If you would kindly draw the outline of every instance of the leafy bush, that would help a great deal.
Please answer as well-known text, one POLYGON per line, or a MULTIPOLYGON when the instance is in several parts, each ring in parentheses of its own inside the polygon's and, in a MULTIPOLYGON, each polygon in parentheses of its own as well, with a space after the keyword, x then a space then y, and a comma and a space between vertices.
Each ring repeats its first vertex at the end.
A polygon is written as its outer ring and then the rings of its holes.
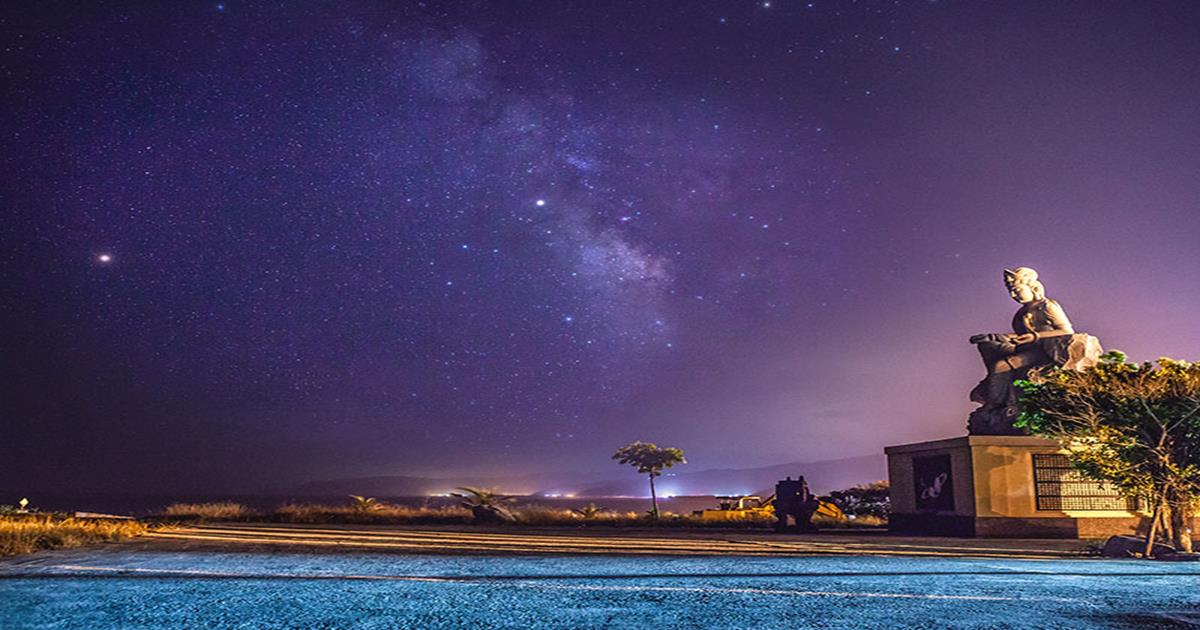
POLYGON ((885 481, 878 481, 830 493, 829 497, 845 514, 855 516, 855 521, 862 521, 863 517, 873 517, 885 523, 890 513, 889 483, 885 481))

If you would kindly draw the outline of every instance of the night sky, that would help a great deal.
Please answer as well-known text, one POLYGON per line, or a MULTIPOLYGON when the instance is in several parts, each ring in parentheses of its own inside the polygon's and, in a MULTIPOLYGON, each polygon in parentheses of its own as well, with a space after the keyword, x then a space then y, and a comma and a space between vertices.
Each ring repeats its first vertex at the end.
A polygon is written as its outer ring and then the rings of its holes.
POLYGON ((1200 356, 1200 4, 1192 2, 477 2, 6 3, 0 19, 0 131, 3 135, 0 240, 0 487, 201 490, 267 487, 332 476, 597 471, 620 474, 608 455, 633 438, 682 447, 694 469, 823 460, 880 452, 886 444, 961 435, 982 366, 967 336, 1006 329, 1016 308, 1002 284, 1002 267, 1033 266, 1079 328, 1138 359, 1200 356))

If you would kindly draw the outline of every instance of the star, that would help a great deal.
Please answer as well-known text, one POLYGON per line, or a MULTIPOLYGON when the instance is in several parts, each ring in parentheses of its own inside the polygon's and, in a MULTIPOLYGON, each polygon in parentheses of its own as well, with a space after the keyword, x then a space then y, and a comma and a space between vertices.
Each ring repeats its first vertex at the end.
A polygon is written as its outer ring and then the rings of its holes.
POLYGON ((547 202, 543 199, 537 199, 535 203, 536 206, 541 207, 545 206, 547 202))
POLYGON ((101 253, 96 255, 95 259, 98 263, 107 265, 113 261, 113 256, 108 253, 101 253))

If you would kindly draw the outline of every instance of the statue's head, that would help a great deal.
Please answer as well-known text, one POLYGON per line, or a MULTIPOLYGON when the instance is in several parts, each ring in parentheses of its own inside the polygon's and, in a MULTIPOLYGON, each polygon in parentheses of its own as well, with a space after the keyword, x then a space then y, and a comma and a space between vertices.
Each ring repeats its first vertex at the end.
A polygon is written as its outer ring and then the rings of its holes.
POLYGON ((1044 299, 1045 295, 1044 287, 1038 279, 1038 274, 1034 269, 1027 267, 1019 267, 1012 270, 1004 269, 1005 283, 1009 290, 1010 296, 1019 303, 1026 304, 1038 300, 1044 299))

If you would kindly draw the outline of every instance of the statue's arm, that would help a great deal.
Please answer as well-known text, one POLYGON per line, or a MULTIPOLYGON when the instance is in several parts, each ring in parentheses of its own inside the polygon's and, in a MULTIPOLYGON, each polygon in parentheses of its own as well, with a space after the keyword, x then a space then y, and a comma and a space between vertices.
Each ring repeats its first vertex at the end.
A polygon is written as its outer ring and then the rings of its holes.
POLYGON ((1054 336, 1069 335, 1074 333, 1073 327, 1065 312, 1062 308, 1060 304, 1053 300, 1047 300, 1046 307, 1046 312, 1048 319, 1053 327, 1054 331, 1043 334, 1040 336, 1054 336))

